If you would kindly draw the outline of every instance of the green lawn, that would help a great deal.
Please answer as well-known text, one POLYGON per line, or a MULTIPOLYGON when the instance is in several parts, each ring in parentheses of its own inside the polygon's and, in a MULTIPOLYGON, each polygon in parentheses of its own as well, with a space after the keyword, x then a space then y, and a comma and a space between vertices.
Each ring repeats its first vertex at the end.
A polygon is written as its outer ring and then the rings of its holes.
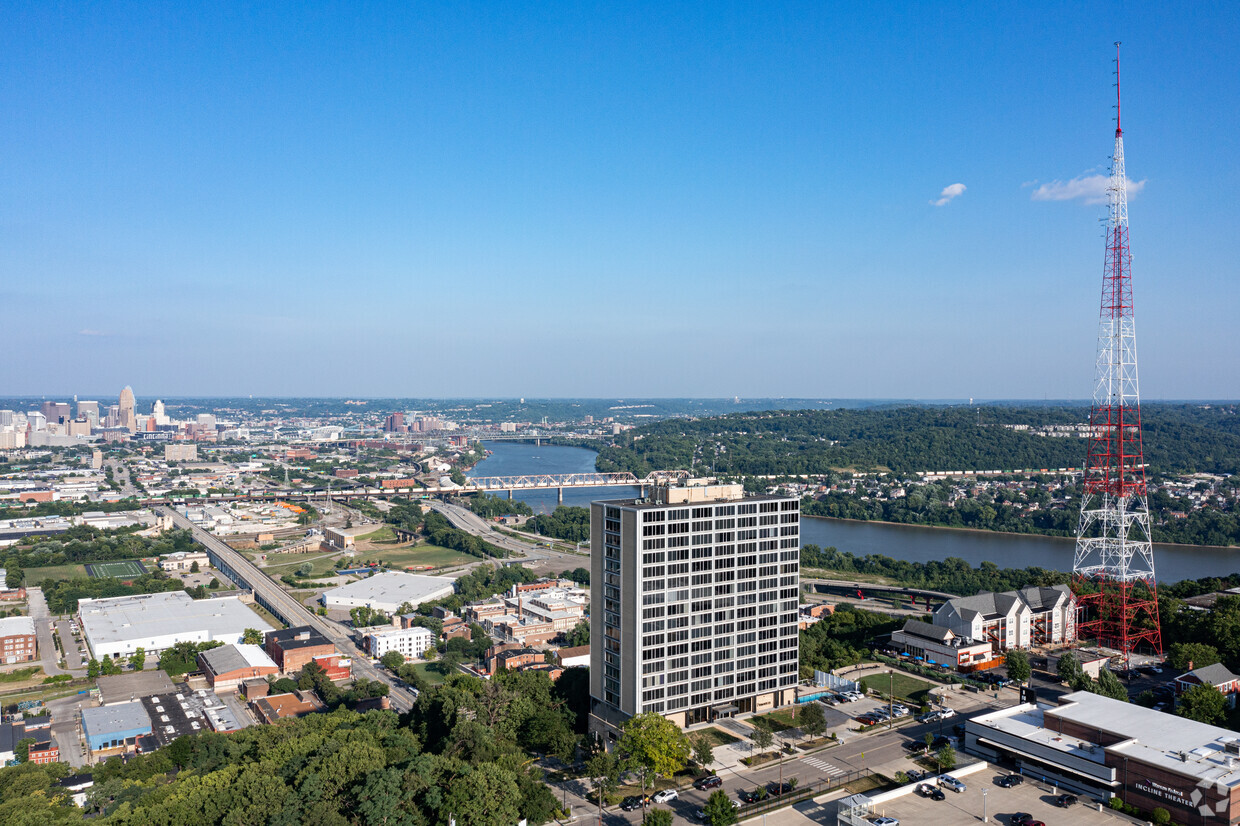
POLYGON ((392 568, 399 568, 425 566, 435 568, 464 564, 477 561, 475 557, 438 546, 427 544, 423 544, 410 548, 372 551, 354 561, 362 562, 381 561, 392 568))
POLYGON ((739 742, 739 738, 714 727, 692 732, 689 735, 692 739, 700 736, 705 736, 710 739, 712 746, 720 746, 729 744, 739 742))
POLYGON ((54 580, 68 580, 78 578, 88 578, 84 564, 67 564, 65 565, 49 566, 25 569, 25 580, 28 585, 36 585, 45 579, 50 578, 54 580))
POLYGON ((415 663, 412 667, 424 680, 433 685, 442 684, 445 679, 444 675, 436 671, 428 669, 428 663, 415 663))
POLYGON ((898 672, 894 672, 889 679, 887 674, 872 674, 861 679, 860 684, 864 689, 872 689, 885 694, 890 691, 897 698, 911 701, 919 706, 929 702, 928 692, 933 686, 929 683, 914 677, 898 672))
POLYGON ((751 718, 750 722, 757 726, 762 726, 775 733, 796 727, 791 709, 782 709, 767 714, 751 718))
POLYGON ((277 577, 287 574, 295 574, 302 564, 310 563, 312 567, 310 578, 323 576, 333 572, 335 559, 332 555, 283 553, 269 553, 264 564, 273 576, 277 577))
POLYGON ((397 537, 390 527, 385 525, 377 530, 368 534, 357 536, 355 541, 382 542, 395 540, 397 537))

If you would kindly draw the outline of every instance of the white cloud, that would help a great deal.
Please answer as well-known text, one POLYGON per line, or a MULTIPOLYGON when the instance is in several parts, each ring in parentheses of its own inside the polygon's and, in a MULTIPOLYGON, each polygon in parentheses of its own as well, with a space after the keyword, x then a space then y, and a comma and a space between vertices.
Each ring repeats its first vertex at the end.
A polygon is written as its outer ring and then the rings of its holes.
POLYGON ((109 336, 110 334, 104 331, 87 328, 79 331, 79 335, 83 336, 100 337, 109 336))
POLYGON ((962 183, 955 183, 946 187, 942 190, 938 199, 930 202, 933 206, 940 207, 948 203, 965 192, 966 186, 962 183))
MULTIPOLYGON (((1109 183, 1109 176, 1096 173, 1078 176, 1068 181, 1055 180, 1038 186, 1031 195, 1032 200, 1049 201, 1081 200, 1086 204, 1100 204, 1107 203, 1107 187, 1109 183)), ((1146 180, 1134 181, 1127 179, 1127 191, 1130 196, 1143 190, 1146 180)))

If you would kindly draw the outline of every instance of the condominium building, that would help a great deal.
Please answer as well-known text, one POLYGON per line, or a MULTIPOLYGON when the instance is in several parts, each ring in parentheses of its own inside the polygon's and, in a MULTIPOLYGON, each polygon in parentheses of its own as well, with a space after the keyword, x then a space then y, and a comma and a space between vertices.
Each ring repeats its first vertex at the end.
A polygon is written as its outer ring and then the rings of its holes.
POLYGON ((745 497, 742 486, 712 484, 707 480, 690 480, 682 484, 655 486, 649 498, 599 501, 591 505, 591 729, 613 738, 625 719, 643 712, 657 712, 682 726, 793 703, 798 673, 799 500, 784 496, 745 497))

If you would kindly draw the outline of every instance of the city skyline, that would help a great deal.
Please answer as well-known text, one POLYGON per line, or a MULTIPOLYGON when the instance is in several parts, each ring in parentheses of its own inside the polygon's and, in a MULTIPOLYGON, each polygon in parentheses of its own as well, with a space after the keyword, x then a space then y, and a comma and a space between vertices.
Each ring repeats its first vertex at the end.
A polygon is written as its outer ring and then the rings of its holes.
POLYGON ((0 393, 50 397, 132 384, 163 397, 358 397, 1086 399, 1103 243, 1098 228, 1113 122, 1112 41, 1124 41, 1125 134, 1128 138, 1135 304, 1148 399, 1234 398, 1240 365, 1234 346, 1237 267, 1217 242, 1236 221, 1237 170, 1228 158, 1236 86, 1231 38, 1240 14, 1232 8, 1166 10, 1138 4, 1000 12, 979 3, 949 10, 843 10, 812 5, 509 8, 487 4, 454 13, 396 8, 303 11, 19 9, 1 37, 0 75, 13 123, 0 142, 12 171, 0 193, 0 293, 16 355, 0 371, 0 393))

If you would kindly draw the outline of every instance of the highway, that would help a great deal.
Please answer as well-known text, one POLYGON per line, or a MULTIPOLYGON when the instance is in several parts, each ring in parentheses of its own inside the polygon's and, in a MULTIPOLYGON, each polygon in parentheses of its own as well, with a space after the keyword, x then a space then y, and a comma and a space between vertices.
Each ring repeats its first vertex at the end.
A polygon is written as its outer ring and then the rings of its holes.
POLYGON ((184 516, 169 508, 160 508, 178 527, 190 531, 195 541, 204 546, 214 565, 236 582, 252 590, 256 600, 275 615, 292 626, 308 625, 317 630, 334 643, 340 651, 352 658, 354 676, 381 681, 389 685, 392 708, 401 712, 410 710, 415 698, 408 690, 395 686, 393 677, 387 671, 376 667, 342 627, 315 614, 291 596, 243 555, 194 524, 184 516))
POLYGON ((430 507, 444 516, 457 528, 513 553, 525 562, 540 562, 549 569, 555 569, 556 573, 566 569, 570 570, 579 567, 588 567, 588 557, 564 553, 511 537, 494 529, 491 523, 464 507, 444 502, 428 501, 430 507))

